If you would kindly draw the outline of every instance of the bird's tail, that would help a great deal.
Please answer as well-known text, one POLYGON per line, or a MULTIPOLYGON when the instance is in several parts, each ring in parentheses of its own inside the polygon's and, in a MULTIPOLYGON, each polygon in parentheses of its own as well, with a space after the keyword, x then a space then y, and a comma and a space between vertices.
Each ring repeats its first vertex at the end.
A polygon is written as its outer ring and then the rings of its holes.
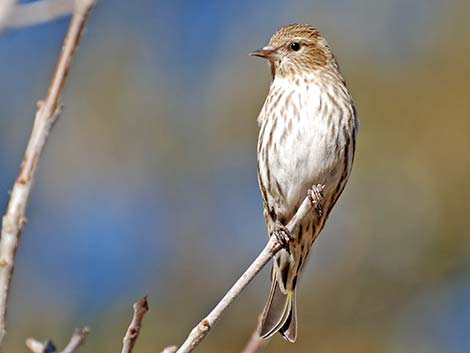
POLYGON ((260 324, 258 330, 259 336, 263 338, 267 338, 278 332, 289 342, 295 342, 297 331, 296 299, 295 288, 285 290, 285 292, 281 289, 277 279, 276 278, 276 270, 274 276, 269 297, 262 314, 260 324))

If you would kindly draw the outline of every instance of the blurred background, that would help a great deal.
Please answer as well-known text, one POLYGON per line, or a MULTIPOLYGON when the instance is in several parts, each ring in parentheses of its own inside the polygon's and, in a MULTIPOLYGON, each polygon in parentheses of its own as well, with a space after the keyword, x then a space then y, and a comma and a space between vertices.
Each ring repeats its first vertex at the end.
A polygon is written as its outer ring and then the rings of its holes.
MULTIPOLYGON (((194 324, 208 312, 264 246, 266 238, 256 174, 257 117, 270 83, 269 67, 260 59, 248 57, 248 52, 264 45, 279 26, 296 21, 314 24, 325 34, 338 58, 360 114, 361 126, 353 176, 315 247, 299 287, 299 339, 294 346, 275 336, 266 352, 309 352, 460 353, 470 351, 470 137, 470 49, 469 2, 428 0, 234 1, 102 0, 93 11, 63 95, 64 112, 54 128, 39 168, 27 214, 29 221, 22 237, 11 295, 6 352, 25 352, 25 337, 52 338, 61 348, 75 327, 88 324, 93 332, 80 352, 117 352, 132 314, 132 303, 147 293, 151 307, 135 352, 157 352, 169 344, 180 344, 194 324)), ((0 37, 0 205, 3 214, 31 129, 37 99, 44 98, 70 18, 62 18, 46 24, 4 31, 0 37)), ((251 334, 269 291, 269 269, 265 269, 229 310, 198 351, 205 352, 239 352, 251 334)))

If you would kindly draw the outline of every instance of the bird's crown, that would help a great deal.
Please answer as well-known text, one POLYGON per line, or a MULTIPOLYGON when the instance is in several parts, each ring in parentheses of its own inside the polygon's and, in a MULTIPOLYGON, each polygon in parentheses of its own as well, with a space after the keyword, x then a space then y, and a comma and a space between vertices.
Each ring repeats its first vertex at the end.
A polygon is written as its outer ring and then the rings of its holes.
POLYGON ((269 45, 251 54, 270 60, 273 76, 279 75, 283 76, 315 71, 330 64, 334 65, 335 61, 326 41, 315 27, 307 24, 290 24, 279 29, 270 39, 269 45))

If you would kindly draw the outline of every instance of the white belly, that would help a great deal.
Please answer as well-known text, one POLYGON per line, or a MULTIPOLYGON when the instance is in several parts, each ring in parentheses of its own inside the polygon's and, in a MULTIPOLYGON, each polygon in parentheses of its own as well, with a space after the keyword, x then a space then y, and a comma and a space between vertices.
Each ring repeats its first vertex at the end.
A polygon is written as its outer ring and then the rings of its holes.
MULTIPOLYGON (((324 108, 328 98, 320 95, 322 91, 318 86, 310 84, 304 87, 298 87, 290 94, 289 89, 285 91, 277 102, 285 107, 285 110, 275 109, 269 110, 269 102, 267 101, 260 115, 260 131, 258 151, 259 177, 262 184, 269 188, 266 201, 269 208, 274 208, 275 214, 290 217, 301 201, 306 197, 308 189, 317 184, 325 185, 325 197, 336 189, 344 169, 336 153, 343 147, 336 144, 343 144, 339 137, 338 128, 332 130, 331 120, 328 116, 332 114, 331 109, 324 108)), ((290 83, 280 81, 277 85, 284 85, 290 83)), ((275 81, 271 90, 276 90, 275 81)), ((341 115, 341 109, 336 113, 341 115)))

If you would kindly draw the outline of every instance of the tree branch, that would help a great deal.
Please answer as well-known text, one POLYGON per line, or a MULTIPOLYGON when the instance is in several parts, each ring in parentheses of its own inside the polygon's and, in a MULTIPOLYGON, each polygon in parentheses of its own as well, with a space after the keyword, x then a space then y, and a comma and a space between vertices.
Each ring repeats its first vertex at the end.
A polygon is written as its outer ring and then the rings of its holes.
POLYGON ((33 338, 28 338, 25 343, 28 349, 33 353, 51 353, 56 351, 56 348, 53 342, 49 340, 44 342, 41 342, 33 338))
POLYGON ((16 1, 18 0, 4 0, 0 1, 0 32, 6 27, 8 26, 8 22, 11 15, 15 7, 16 1))
MULTIPOLYGON (((60 353, 74 353, 84 342, 91 330, 87 327, 83 327, 83 328, 75 330, 69 342, 65 348, 60 353)), ((44 342, 41 342, 33 338, 28 338, 26 341, 26 345, 29 350, 33 353, 52 353, 56 352, 56 348, 53 342, 49 340, 44 342)))
MULTIPOLYGON (((275 236, 271 236, 265 247, 254 261, 230 289, 210 313, 194 327, 185 341, 175 353, 188 353, 193 351, 196 347, 207 335, 217 321, 230 305, 277 252, 281 250, 282 246, 275 236)), ((323 186, 314 186, 315 192, 309 192, 308 195, 304 200, 286 227, 288 231, 292 234, 294 230, 300 222, 315 206, 318 210, 321 193, 323 186)), ((294 240, 290 238, 290 243, 294 240)))
POLYGON ((10 11, 9 16, 6 22, 6 27, 22 27, 35 25, 54 20, 54 19, 72 14, 74 9, 74 0, 42 0, 24 4, 19 4, 10 11))
POLYGON ((88 327, 84 327, 80 329, 76 328, 69 342, 66 346, 61 352, 62 353, 74 353, 84 342, 86 338, 90 333, 90 329, 88 327))
POLYGON ((168 346, 170 347, 166 347, 161 353, 175 353, 177 351, 178 347, 176 346, 168 346))
POLYGON ((26 222, 25 213, 36 171, 39 158, 45 146, 48 135, 54 122, 60 113, 59 96, 61 92, 88 15, 94 4, 95 0, 77 0, 74 14, 69 27, 54 75, 49 88, 48 94, 44 102, 39 102, 30 138, 24 156, 19 175, 14 183, 6 213, 3 218, 0 245, 0 352, 6 333, 6 323, 7 307, 9 290, 14 270, 14 263, 23 226, 26 222))
POLYGON ((133 318, 130 325, 127 330, 125 337, 123 339, 123 344, 122 353, 131 353, 138 338, 142 327, 142 322, 145 315, 149 310, 149 306, 146 296, 135 303, 134 303, 133 307, 134 311, 133 318))
POLYGON ((255 328, 255 329, 247 344, 241 352, 242 353, 259 353, 263 352, 264 349, 269 341, 269 339, 265 339, 261 338, 258 334, 257 328, 255 328))

